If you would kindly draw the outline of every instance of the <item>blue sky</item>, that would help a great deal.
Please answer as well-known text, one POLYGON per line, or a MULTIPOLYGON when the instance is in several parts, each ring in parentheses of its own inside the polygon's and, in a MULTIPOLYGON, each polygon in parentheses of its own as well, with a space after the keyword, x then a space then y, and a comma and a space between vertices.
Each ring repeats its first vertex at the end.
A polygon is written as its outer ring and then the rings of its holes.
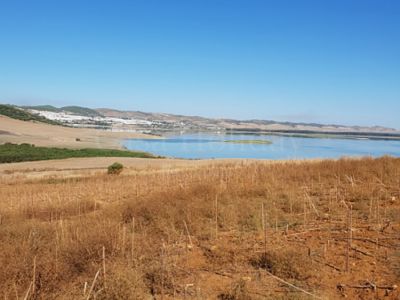
POLYGON ((74 0, 0 0, 0 103, 74 105, 135 110, 245 119, 257 118, 293 121, 371 125, 381 125, 400 128, 400 1, 366 0, 275 0, 157 0, 104 1, 74 0))

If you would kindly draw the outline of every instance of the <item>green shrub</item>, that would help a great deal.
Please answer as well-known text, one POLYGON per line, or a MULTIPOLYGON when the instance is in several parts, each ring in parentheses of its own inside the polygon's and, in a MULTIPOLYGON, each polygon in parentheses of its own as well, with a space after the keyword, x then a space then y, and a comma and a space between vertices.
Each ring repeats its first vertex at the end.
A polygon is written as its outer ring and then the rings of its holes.
POLYGON ((108 167, 108 174, 115 175, 117 175, 121 173, 123 169, 123 165, 117 162, 114 163, 108 167))

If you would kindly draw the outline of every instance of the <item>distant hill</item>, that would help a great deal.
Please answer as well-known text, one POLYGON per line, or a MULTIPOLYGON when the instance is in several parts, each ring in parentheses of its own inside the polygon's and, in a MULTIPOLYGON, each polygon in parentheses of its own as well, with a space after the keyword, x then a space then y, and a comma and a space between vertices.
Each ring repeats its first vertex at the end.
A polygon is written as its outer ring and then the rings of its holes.
POLYGON ((143 119, 149 121, 163 122, 181 124, 182 128, 208 129, 218 131, 223 130, 231 132, 237 131, 242 132, 264 132, 301 133, 313 132, 312 133, 347 133, 365 133, 388 134, 400 134, 396 129, 379 126, 374 126, 370 127, 364 126, 351 126, 331 124, 306 123, 284 122, 269 120, 244 120, 224 119, 208 118, 196 116, 187 116, 163 113, 151 113, 136 111, 124 111, 106 108, 95 109, 104 116, 109 117, 129 119, 129 118, 138 119, 143 119))
POLYGON ((57 112, 61 112, 61 109, 58 108, 51 105, 38 105, 36 106, 21 106, 21 108, 25 109, 29 109, 43 111, 57 112))
MULTIPOLYGON (((353 126, 330 124, 306 123, 284 122, 269 120, 238 120, 222 118, 209 118, 197 116, 188 116, 165 113, 153 113, 137 111, 125 111, 106 108, 100 108, 94 109, 78 106, 66 106, 58 108, 50 105, 41 105, 37 106, 25 106, 24 109, 33 110, 60 113, 64 112, 75 116, 105 118, 103 119, 111 118, 124 119, 119 121, 111 120, 104 120, 101 126, 118 126, 119 128, 132 129, 170 131, 207 131, 237 133, 257 132, 264 133, 299 134, 305 135, 310 134, 350 135, 359 136, 368 136, 372 135, 377 136, 391 137, 393 136, 400 137, 400 131, 390 128, 379 126, 353 126), (123 121, 132 119, 131 123, 123 121)), ((71 122, 79 126, 97 126, 103 120, 78 120, 71 117, 71 122)), ((69 123, 65 120, 65 116, 61 116, 60 122, 69 123)), ((45 114, 48 119, 54 117, 45 114)))
POLYGON ((0 104, 0 115, 3 115, 11 118, 20 120, 25 121, 34 121, 55 125, 64 125, 59 122, 47 119, 47 118, 27 112, 27 111, 12 105, 4 104, 0 104))
POLYGON ((102 114, 97 111, 96 110, 85 107, 75 106, 64 106, 66 107, 61 107, 60 110, 65 111, 78 115, 90 117, 102 117, 102 114))
POLYGON ((50 105, 39 105, 35 106, 22 106, 21 108, 41 111, 58 112, 66 112, 82 116, 93 117, 102 117, 102 114, 93 109, 87 108, 88 107, 74 106, 67 106, 58 108, 54 106, 50 105))

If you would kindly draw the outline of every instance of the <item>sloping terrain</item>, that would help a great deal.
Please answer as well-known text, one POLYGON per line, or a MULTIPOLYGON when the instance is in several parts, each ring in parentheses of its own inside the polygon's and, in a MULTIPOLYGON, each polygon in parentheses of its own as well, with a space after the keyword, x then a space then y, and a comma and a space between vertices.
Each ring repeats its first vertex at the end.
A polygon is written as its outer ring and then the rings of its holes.
POLYGON ((272 134, 296 134, 302 136, 311 136, 325 135, 333 137, 345 136, 349 138, 356 138, 360 137, 386 139, 396 139, 400 138, 400 131, 390 128, 379 126, 368 127, 356 126, 347 126, 330 124, 304 123, 280 122, 269 120, 250 120, 218 119, 208 118, 196 116, 189 116, 161 113, 151 113, 136 111, 124 111, 106 108, 93 109, 77 106, 69 106, 58 108, 47 105, 31 106, 23 108, 48 118, 71 126, 86 127, 113 128, 125 130, 139 130, 156 132, 171 131, 208 131, 217 132, 224 131, 232 133, 241 133, 252 132, 272 134))
POLYGON ((122 111, 104 108, 95 109, 103 115, 107 117, 125 118, 142 119, 150 121, 166 122, 169 123, 182 124, 182 128, 192 128, 205 129, 239 131, 261 131, 284 132, 304 132, 335 133, 339 134, 344 133, 363 133, 386 134, 396 134, 400 136, 400 132, 392 128, 388 128, 379 126, 369 127, 355 126, 329 125, 310 123, 279 122, 270 120, 244 120, 222 119, 216 119, 193 116, 186 116, 170 114, 152 113, 147 113, 136 111, 122 111))
POLYGON ((101 130, 78 128, 74 128, 51 125, 39 122, 25 121, 18 120, 0 115, 0 129, 2 133, 0 136, 0 143, 6 143, 6 142, 18 144, 25 143, 33 144, 39 146, 65 147, 72 148, 99 148, 122 149, 121 140, 125 138, 152 138, 152 136, 131 132, 114 132, 101 130))
POLYGON ((84 107, 76 106, 65 106, 60 108, 61 112, 62 111, 70 112, 74 114, 79 115, 90 117, 101 117, 102 115, 98 112, 96 110, 84 107))
POLYGON ((55 125, 62 125, 61 123, 56 121, 50 120, 44 117, 40 116, 27 112, 27 111, 11 105, 6 105, 0 104, 0 115, 4 116, 18 120, 25 121, 34 121, 55 125))
POLYGON ((16 176, 13 181, 1 181, 0 224, 0 297, 7 299, 16 297, 30 299, 301 299, 399 299, 400 261, 400 198, 399 181, 400 159, 387 158, 290 163, 237 162, 186 169, 155 170, 123 173, 119 176, 109 176, 100 173, 78 178, 53 177, 32 179, 16 176))
POLYGON ((85 107, 77 106, 66 106, 58 108, 51 105, 39 105, 35 106, 22 106, 21 108, 25 109, 41 111, 58 112, 67 112, 78 115, 90 117, 101 117, 102 115, 98 112, 96 110, 85 107))

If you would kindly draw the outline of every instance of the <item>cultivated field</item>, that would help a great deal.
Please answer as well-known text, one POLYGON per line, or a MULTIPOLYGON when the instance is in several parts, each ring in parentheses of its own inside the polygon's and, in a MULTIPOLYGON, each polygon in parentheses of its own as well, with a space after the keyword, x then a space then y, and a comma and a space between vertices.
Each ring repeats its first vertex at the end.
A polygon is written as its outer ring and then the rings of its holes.
POLYGON ((400 159, 386 157, 379 159, 271 163, 252 161, 202 163, 188 168, 152 169, 145 172, 128 169, 118 176, 107 175, 101 169, 95 174, 70 178, 59 176, 49 178, 7 174, 0 176, 0 296, 4 299, 154 299, 292 299, 399 299, 400 261, 400 159))

